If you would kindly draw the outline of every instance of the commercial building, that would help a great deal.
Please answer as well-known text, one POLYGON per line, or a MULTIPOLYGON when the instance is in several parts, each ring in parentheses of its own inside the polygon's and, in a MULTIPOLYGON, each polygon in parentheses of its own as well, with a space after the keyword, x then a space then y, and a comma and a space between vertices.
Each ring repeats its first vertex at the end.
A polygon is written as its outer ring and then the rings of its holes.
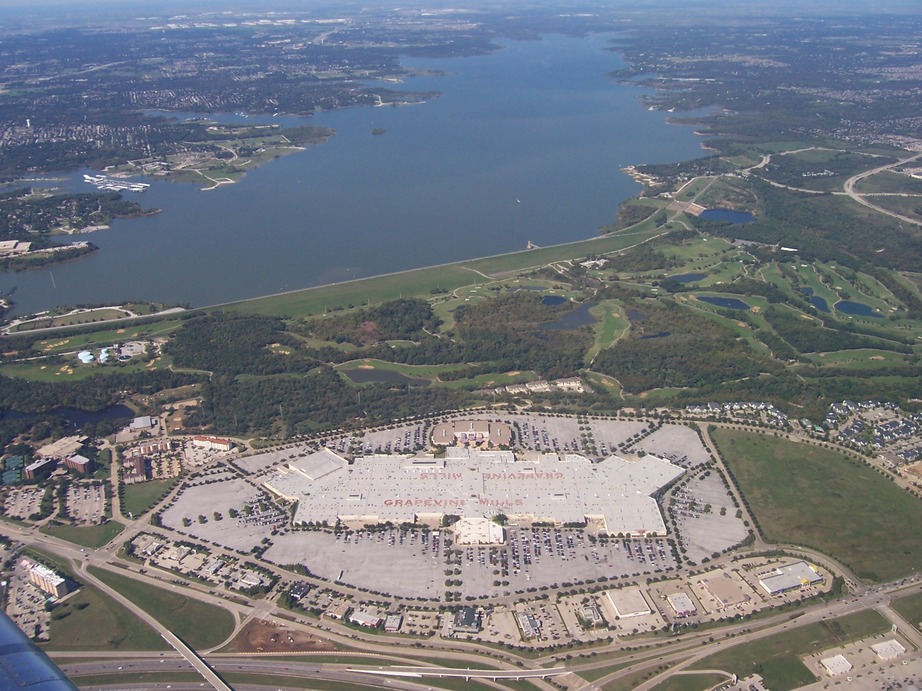
POLYGON ((352 611, 352 607, 347 603, 341 603, 331 606, 325 613, 325 615, 334 620, 344 620, 352 611))
POLYGON ((131 458, 122 466, 122 480, 127 484, 131 484, 146 481, 149 477, 147 459, 139 455, 131 458))
POLYGON ((398 633, 403 624, 403 616, 399 614, 390 614, 385 618, 384 629, 386 633, 398 633))
POLYGON ((852 669, 852 665, 841 653, 831 657, 821 659, 820 663, 829 676, 837 676, 848 673, 852 669))
POLYGON ((518 523, 593 524, 599 533, 637 537, 665 535, 666 529, 655 495, 685 472, 682 468, 649 454, 632 462, 613 455, 596 464, 579 454, 531 453, 517 457, 512 451, 487 451, 448 446, 443 457, 380 455, 357 458, 351 464, 328 449, 296 457, 289 451, 281 466, 264 483, 265 488, 288 501, 299 503, 294 519, 295 524, 353 522, 357 524, 435 522, 449 514, 466 518, 492 518, 501 514, 518 523))
POLYGON ((466 633, 475 634, 480 632, 481 628, 481 615, 478 609, 470 606, 463 607, 455 614, 452 625, 452 629, 454 633, 466 633))
POLYGON ((597 627, 605 625, 605 621, 598 606, 591 604, 585 604, 580 611, 579 616, 586 625, 590 627, 597 627))
POLYGON ((494 521, 490 519, 481 517, 462 518, 452 526, 455 537, 455 544, 467 546, 476 545, 497 545, 505 543, 505 529, 494 521))
POLYGON ((32 562, 25 562, 28 565, 30 582, 44 592, 56 598, 61 598, 69 592, 67 580, 46 566, 32 562))
POLYGON ((697 615, 697 608, 689 595, 683 592, 678 592, 666 596, 667 601, 672 609, 675 616, 680 618, 697 615))
POLYGON ((616 616, 620 618, 626 618, 642 616, 646 616, 652 614, 652 610, 647 602, 641 589, 637 587, 629 587, 620 589, 607 591, 606 596, 614 611, 616 616))
POLYGON ((804 561, 798 561, 793 563, 779 567, 766 574, 761 574, 759 584, 768 594, 773 596, 823 582, 824 578, 810 565, 804 561))
POLYGON ((293 583, 289 589, 288 593, 292 600, 299 602, 311 591, 311 585, 303 581, 299 581, 294 583, 293 583))
POLYGON ((35 453, 37 458, 64 458, 68 456, 79 452, 88 441, 88 438, 84 436, 72 436, 68 437, 64 437, 52 443, 39 448, 35 453))
POLYGON ((23 470, 23 474, 26 480, 36 481, 47 478, 55 468, 57 464, 57 459, 52 457, 39 459, 28 465, 23 470))
POLYGON ((907 651, 903 645, 894 639, 890 639, 880 643, 874 644, 871 647, 878 657, 883 662, 893 660, 904 654, 907 651))
POLYGON ((366 628, 376 629, 380 627, 382 623, 382 619, 377 616, 362 612, 353 612, 349 617, 350 622, 366 628))
POLYGON ((65 466, 69 469, 82 474, 91 474, 95 469, 95 465, 94 461, 79 454, 75 454, 65 458, 65 466))
POLYGON ((234 449, 234 442, 228 439, 211 436, 195 436, 192 440, 192 447, 225 452, 234 449))
POLYGON ((16 240, 4 240, 0 242, 0 257, 7 257, 16 256, 28 253, 31 248, 31 242, 24 242, 16 240))
POLYGON ((433 445, 440 446, 470 445, 475 446, 491 447, 510 446, 512 442, 512 429, 504 423, 481 420, 465 420, 463 421, 452 421, 436 425, 433 430, 431 438, 433 445))
POLYGON ((540 633, 540 623, 532 613, 528 612, 516 612, 515 617, 524 639, 529 639, 537 637, 540 633))

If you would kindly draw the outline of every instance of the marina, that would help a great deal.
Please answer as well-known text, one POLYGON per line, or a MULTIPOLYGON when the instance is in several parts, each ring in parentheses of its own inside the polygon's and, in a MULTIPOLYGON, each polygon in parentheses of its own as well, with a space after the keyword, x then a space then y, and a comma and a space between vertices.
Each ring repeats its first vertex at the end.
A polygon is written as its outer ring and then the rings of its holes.
POLYGON ((84 182, 94 185, 99 191, 108 191, 119 192, 126 191, 138 193, 142 193, 150 187, 150 183, 136 182, 130 182, 126 180, 118 179, 102 174, 97 175, 83 174, 84 182))

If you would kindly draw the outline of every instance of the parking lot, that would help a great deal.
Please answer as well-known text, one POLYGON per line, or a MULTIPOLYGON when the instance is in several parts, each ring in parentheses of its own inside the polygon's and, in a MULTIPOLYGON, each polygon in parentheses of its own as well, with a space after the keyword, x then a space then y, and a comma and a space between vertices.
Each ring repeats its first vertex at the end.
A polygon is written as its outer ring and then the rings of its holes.
POLYGON ((6 612, 29 637, 38 640, 48 640, 49 636, 50 611, 46 611, 45 606, 48 596, 29 582, 29 567, 23 565, 23 560, 17 559, 14 563, 12 575, 8 584, 8 603, 6 612))
POLYGON ((39 512, 41 502, 46 490, 40 487, 25 487, 11 490, 7 495, 4 504, 4 511, 7 516, 25 521, 32 514, 39 512))
POLYGON ((704 477, 699 476, 692 479, 683 487, 671 494, 670 509, 675 516, 676 526, 687 552, 687 558, 698 563, 704 558, 723 551, 737 544, 747 536, 748 531, 742 518, 737 516, 737 510, 722 478, 714 471, 704 477))
POLYGON ((187 487, 178 495, 173 504, 163 511, 162 520, 165 526, 237 550, 248 551, 271 533, 273 529, 284 526, 288 520, 287 514, 278 509, 262 492, 247 482, 229 474, 216 474, 198 479, 199 483, 187 487))
POLYGON ((334 440, 327 444, 328 448, 338 452, 344 452, 350 448, 350 444, 357 454, 386 453, 413 453, 429 448, 429 442, 422 423, 418 423, 398 427, 394 429, 375 430, 367 431, 363 439, 353 439, 346 437, 334 440))
POLYGON ((705 463, 709 460, 710 454, 702 443, 696 431, 684 425, 670 424, 663 426, 635 445, 635 450, 642 451, 664 458, 685 468, 690 468, 705 463))
POLYGON ((103 483, 73 483, 68 488, 66 496, 67 514, 79 524, 94 525, 101 523, 106 516, 106 498, 103 483))
POLYGON ((408 597, 439 598, 447 591, 460 592, 462 597, 497 596, 564 583, 657 573, 676 566, 671 550, 663 540, 623 539, 592 541, 581 530, 567 529, 514 527, 507 530, 507 544, 499 546, 458 547, 446 540, 446 532, 392 529, 370 533, 361 531, 336 535, 323 532, 301 531, 275 537, 264 557, 278 564, 303 563, 318 576, 378 591, 408 597))

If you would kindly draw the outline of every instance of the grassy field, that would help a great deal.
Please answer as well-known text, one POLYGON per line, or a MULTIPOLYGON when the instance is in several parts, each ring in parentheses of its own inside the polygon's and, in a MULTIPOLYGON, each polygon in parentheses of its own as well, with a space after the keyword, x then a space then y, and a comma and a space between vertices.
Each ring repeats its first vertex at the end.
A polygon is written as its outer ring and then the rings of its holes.
POLYGON ((922 535, 916 527, 922 523, 922 502, 901 490, 892 482, 864 464, 829 450, 765 435, 717 428, 712 435, 759 523, 767 542, 799 544, 815 548, 845 563, 860 578, 872 581, 888 581, 905 575, 922 567, 922 535))
POLYGON ((601 350, 609 348, 630 329, 630 323, 626 316, 624 307, 616 300, 605 300, 588 310, 598 321, 594 327, 595 337, 593 346, 588 350, 584 358, 586 364, 590 363, 601 350))
POLYGON ((891 606, 917 629, 922 633, 922 593, 900 598, 892 601, 891 606))
POLYGON ((922 194, 922 180, 900 173, 887 170, 863 179, 857 184, 856 191, 860 194, 885 193, 899 193, 922 194))
POLYGON ((287 317, 322 314, 332 307, 358 306, 369 303, 376 304, 408 295, 425 295, 434 290, 449 290, 484 283, 515 272, 542 266, 551 262, 582 258, 590 254, 599 255, 624 249, 661 233, 664 229, 651 229, 611 235, 550 247, 524 251, 342 283, 250 300, 225 306, 227 310, 287 317))
POLYGON ((168 644, 154 631, 123 607, 92 586, 85 585, 56 609, 64 618, 53 619, 50 628, 50 641, 42 646, 47 649, 60 650, 163 650, 169 648, 168 644))
POLYGON ((123 515, 137 517, 145 512, 167 491, 175 485, 177 479, 168 479, 166 480, 153 480, 137 484, 125 485, 121 508, 123 515))
POLYGON ((376 359, 362 359, 350 361, 337 365, 335 369, 345 372, 366 369, 371 369, 397 372, 411 378, 415 378, 435 380, 443 373, 464 369, 467 365, 462 364, 436 365, 407 365, 400 363, 392 363, 376 359))
POLYGON ((64 524, 58 525, 49 524, 42 528, 41 532, 90 548, 98 548, 108 543, 124 530, 124 525, 116 521, 110 521, 101 525, 87 526, 76 526, 64 524))
POLYGON ((870 349, 853 349, 855 350, 836 351, 825 353, 805 355, 807 358, 819 365, 826 365, 847 366, 851 369, 860 370, 876 369, 904 363, 908 359, 902 354, 893 352, 870 349))
POLYGON ((10 377, 47 382, 82 381, 99 375, 136 373, 148 369, 144 364, 112 365, 83 365, 75 357, 73 361, 62 364, 57 363, 48 365, 30 363, 26 364, 12 364, 0 366, 0 374, 10 377))
POLYGON ((164 335, 178 327, 182 323, 178 318, 166 318, 141 325, 128 324, 123 327, 114 328, 102 331, 76 334, 65 337, 57 337, 37 342, 36 346, 48 354, 99 346, 102 347, 125 341, 151 338, 155 336, 164 335))
POLYGON ((828 621, 807 625, 727 649, 694 663, 691 668, 706 669, 721 669, 743 677, 758 672, 765 680, 766 686, 774 691, 787 691, 816 681, 814 676, 799 659, 804 656, 889 630, 889 623, 877 612, 869 610, 828 621))
POLYGON ((680 675, 672 676, 654 687, 654 691, 705 691, 723 682, 727 681, 727 678, 721 675, 704 673, 693 675, 680 675))
POLYGON ((128 598, 135 604, 156 618, 159 622, 194 648, 209 648, 222 642, 232 633, 234 626, 234 618, 228 610, 200 602, 176 593, 142 583, 121 575, 100 569, 92 569, 93 575, 128 598))

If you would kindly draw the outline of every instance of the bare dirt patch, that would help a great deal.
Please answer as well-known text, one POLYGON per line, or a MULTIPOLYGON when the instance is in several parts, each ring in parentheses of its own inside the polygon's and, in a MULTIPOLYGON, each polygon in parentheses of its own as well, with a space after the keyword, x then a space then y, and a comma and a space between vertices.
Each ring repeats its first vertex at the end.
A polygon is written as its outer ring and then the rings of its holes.
POLYGON ((250 621, 240 632, 233 642, 234 650, 241 653, 266 652, 309 652, 335 650, 335 646, 330 642, 307 633, 290 629, 284 625, 261 621, 250 621))

